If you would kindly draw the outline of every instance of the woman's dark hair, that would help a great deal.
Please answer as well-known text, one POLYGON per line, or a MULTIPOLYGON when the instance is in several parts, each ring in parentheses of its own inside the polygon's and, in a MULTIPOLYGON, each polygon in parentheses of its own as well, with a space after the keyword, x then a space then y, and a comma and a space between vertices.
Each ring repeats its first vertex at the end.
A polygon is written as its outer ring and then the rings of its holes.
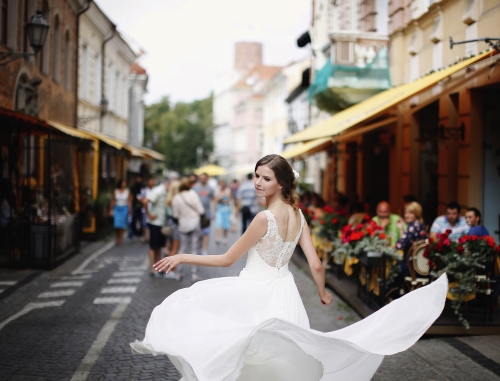
POLYGON ((122 179, 119 179, 116 185, 116 189, 120 189, 121 187, 122 182, 126 180, 122 179))
POLYGON ((265 156, 258 161, 255 166, 255 171, 257 171, 258 167, 266 164, 270 169, 274 171, 277 181, 282 187, 282 195, 285 202, 290 205, 296 210, 298 210, 299 204, 299 197, 296 192, 297 182, 292 168, 288 162, 282 157, 275 154, 265 156))

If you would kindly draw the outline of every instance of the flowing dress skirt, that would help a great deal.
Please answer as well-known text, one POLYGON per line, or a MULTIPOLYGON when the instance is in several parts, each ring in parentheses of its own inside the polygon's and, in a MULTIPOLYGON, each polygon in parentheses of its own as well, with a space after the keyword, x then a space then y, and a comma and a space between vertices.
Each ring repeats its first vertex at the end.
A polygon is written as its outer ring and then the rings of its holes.
POLYGON ((199 282, 188 288, 177 291, 155 308, 148 324, 144 340, 130 344, 134 352, 157 355, 166 354, 186 381, 343 381, 350 380, 357 381, 370 380, 385 356, 404 351, 416 342, 440 314, 443 308, 447 290, 447 279, 445 274, 429 285, 412 292, 388 305, 361 321, 341 330, 325 333, 310 329, 308 318, 291 273, 286 265, 279 269, 269 266, 256 255, 249 261, 238 277, 217 278, 199 282))

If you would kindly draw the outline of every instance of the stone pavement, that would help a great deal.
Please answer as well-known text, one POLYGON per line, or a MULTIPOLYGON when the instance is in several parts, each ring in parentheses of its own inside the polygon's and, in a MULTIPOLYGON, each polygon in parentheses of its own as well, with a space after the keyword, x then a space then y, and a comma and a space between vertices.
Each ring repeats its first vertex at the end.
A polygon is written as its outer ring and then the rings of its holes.
MULTIPOLYGON (((175 290, 192 285, 187 275, 180 283, 169 279, 149 277, 146 256, 147 246, 137 241, 126 241, 121 248, 106 242, 95 242, 54 270, 41 273, 0 301, 0 380, 178 380, 180 376, 167 358, 131 354, 129 343, 142 337, 152 309, 175 290)), ((405 353, 387 357, 373 379, 378 381, 387 380, 499 380, 496 375, 488 370, 499 364, 499 337, 422 340, 405 353)), ((322 331, 337 330, 360 319, 354 311, 335 295, 332 305, 325 307, 320 304, 314 284, 306 272, 291 263, 290 267, 309 315, 312 328, 322 331)), ((237 275, 245 263, 245 256, 231 268, 199 268, 199 275, 205 278, 237 275)), ((222 253, 227 247, 214 244, 212 239, 209 252, 213 254, 222 253)), ((0 272, 0 282, 16 282, 14 275, 0 272)), ((230 235, 230 242, 235 242, 237 234, 230 235)), ((189 276, 191 270, 186 267, 182 272, 189 276)))

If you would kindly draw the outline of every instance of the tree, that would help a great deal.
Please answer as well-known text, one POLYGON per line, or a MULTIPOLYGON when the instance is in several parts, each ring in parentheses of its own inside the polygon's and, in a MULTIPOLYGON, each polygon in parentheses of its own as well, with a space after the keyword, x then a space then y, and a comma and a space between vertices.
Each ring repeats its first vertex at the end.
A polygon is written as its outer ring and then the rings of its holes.
POLYGON ((180 102, 172 105, 168 97, 162 98, 160 102, 151 105, 146 108, 145 127, 145 145, 150 147, 165 155, 167 168, 183 173, 186 173, 197 167, 197 148, 202 147, 202 160, 207 160, 213 149, 212 114, 212 95, 210 97, 188 103, 180 102))

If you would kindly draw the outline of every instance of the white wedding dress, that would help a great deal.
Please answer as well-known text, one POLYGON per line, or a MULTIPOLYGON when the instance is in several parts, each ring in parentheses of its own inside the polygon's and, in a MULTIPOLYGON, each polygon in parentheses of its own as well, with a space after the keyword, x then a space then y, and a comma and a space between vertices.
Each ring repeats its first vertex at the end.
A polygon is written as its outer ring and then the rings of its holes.
POLYGON ((199 282, 188 288, 179 290, 154 309, 146 329, 144 341, 131 343, 134 352, 157 355, 165 353, 183 376, 182 381, 357 381, 370 380, 385 356, 406 350, 420 338, 440 314, 444 306, 447 289, 447 279, 445 274, 436 281, 398 299, 361 321, 338 331, 324 333, 310 329, 308 318, 292 275, 288 269, 288 263, 301 234, 304 220, 301 213, 301 228, 294 241, 285 243, 279 234, 276 220, 271 212, 265 211, 268 222, 268 231, 249 252, 247 262, 239 277, 217 278, 199 282))

